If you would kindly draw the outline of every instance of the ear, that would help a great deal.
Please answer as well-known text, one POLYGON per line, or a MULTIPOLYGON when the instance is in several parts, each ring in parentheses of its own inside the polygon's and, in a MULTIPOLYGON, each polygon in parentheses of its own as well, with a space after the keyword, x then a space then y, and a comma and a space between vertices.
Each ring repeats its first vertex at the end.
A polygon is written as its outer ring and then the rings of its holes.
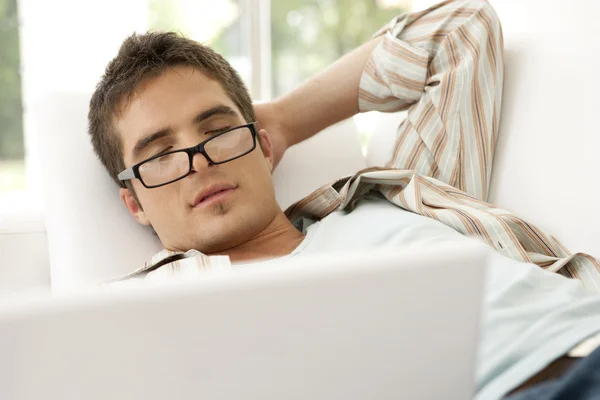
POLYGON ((272 174, 274 165, 274 155, 272 142, 268 133, 265 129, 260 129, 258 133, 263 154, 269 165, 269 169, 272 174))
POLYGON ((120 197, 130 213, 137 222, 143 225, 150 225, 150 222, 147 217, 134 195, 130 191, 128 188, 120 188, 120 197))

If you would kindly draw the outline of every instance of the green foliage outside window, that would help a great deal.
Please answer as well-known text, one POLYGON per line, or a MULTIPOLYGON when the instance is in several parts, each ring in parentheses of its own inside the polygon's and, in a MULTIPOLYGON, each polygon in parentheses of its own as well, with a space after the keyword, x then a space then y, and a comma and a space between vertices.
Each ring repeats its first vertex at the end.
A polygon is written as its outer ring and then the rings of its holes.
POLYGON ((272 81, 273 95, 277 96, 288 92, 304 80, 313 75, 345 54, 368 40, 378 29, 397 15, 406 10, 405 5, 409 1, 343 0, 271 0, 272 36, 272 81), (388 7, 383 8, 382 3, 387 3, 388 7))
POLYGON ((19 39, 17 8, 16 0, 0 0, 0 160, 7 160, 22 159, 24 155, 23 124, 23 118, 21 94, 19 39))
POLYGON ((17 0, 0 0, 0 193, 24 189, 26 184, 24 158, 23 115, 21 91, 19 33, 17 6, 17 0))

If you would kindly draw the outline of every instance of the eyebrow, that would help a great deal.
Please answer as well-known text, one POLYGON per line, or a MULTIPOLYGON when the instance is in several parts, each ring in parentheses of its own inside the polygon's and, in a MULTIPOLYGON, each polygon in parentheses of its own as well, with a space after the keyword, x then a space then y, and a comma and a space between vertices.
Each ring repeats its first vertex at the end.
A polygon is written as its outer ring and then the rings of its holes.
POLYGON ((222 105, 217 106, 201 112, 194 118, 194 124, 198 124, 216 115, 236 116, 238 115, 235 110, 228 106, 222 105))
MULTIPOLYGON (((167 137, 173 134, 174 130, 170 127, 166 127, 148 135, 138 140, 134 147, 132 152, 134 158, 139 157, 142 152, 150 145, 157 140, 167 137)), ((216 115, 236 116, 238 115, 236 111, 230 107, 225 105, 219 105, 203 111, 195 116, 193 120, 194 124, 199 124, 208 119, 216 115)))

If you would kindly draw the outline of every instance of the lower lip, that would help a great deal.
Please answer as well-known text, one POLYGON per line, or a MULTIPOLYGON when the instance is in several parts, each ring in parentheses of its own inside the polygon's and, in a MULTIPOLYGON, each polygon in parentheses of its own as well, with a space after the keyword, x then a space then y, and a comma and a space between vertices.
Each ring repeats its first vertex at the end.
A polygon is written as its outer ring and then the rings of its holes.
POLYGON ((234 189, 228 189, 220 192, 202 201, 195 206, 195 208, 207 206, 211 205, 224 200, 236 190, 236 188, 232 188, 234 189))

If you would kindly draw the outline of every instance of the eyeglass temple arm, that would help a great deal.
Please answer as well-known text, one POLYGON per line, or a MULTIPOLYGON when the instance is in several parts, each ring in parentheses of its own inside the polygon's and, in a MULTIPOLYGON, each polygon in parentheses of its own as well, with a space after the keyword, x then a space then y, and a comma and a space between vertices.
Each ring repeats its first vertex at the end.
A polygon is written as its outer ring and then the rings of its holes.
POLYGON ((135 178, 134 172, 132 167, 126 169, 117 175, 118 180, 123 181, 133 179, 135 178))

